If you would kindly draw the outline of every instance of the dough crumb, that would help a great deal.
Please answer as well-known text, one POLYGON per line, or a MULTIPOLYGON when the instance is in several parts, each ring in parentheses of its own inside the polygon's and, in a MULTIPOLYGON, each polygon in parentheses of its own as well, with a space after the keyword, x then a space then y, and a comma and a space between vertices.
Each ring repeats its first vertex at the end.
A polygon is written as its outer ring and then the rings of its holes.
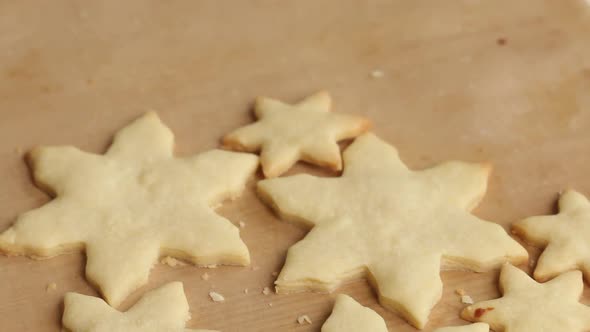
POLYGON ((370 74, 371 78, 381 78, 385 76, 385 74, 382 70, 378 69, 376 69, 372 71, 371 72, 370 74))
POLYGON ((273 307, 273 303, 268 303, 269 308, 270 307, 273 307))
POLYGON ((240 228, 245 228, 246 224, 246 223, 242 221, 238 221, 240 222, 238 223, 240 228))
POLYGON ((262 294, 266 295, 270 295, 272 291, 271 290, 269 287, 264 287, 262 291, 262 294))
POLYGON ((208 273, 205 273, 201 275, 201 279, 206 281, 209 280, 209 276, 208 273))
POLYGON ((57 284, 54 282, 50 283, 46 286, 46 291, 48 292, 53 291, 57 289, 57 284))
POLYGON ((298 324, 302 324, 301 325, 306 323, 308 324, 312 324, 312 322, 308 315, 302 315, 297 318, 297 320, 298 324))
POLYGON ((244 294, 248 294, 249 292, 248 288, 246 288, 243 290, 244 294))
POLYGON ((474 304, 474 300, 468 295, 464 295, 462 296, 461 297, 461 302, 464 304, 474 304))
POLYGON ((160 262, 163 264, 165 264, 171 267, 181 266, 185 266, 187 265, 186 263, 169 256, 165 256, 167 257, 163 257, 160 262))
POLYGON ((224 296, 216 292, 211 291, 210 293, 209 291, 209 296, 213 302, 224 302, 225 300, 224 296))
POLYGON ((460 288, 459 288, 455 290, 455 293, 460 296, 462 296, 466 295, 466 293, 464 289, 460 288))

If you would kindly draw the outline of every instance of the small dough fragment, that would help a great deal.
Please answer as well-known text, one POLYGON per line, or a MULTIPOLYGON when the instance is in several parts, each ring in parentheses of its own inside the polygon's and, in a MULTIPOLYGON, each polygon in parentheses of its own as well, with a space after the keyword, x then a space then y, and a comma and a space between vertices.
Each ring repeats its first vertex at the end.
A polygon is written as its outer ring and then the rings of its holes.
POLYGON ((209 291, 209 296, 213 302, 224 302, 225 300, 224 296, 219 293, 212 291, 210 293, 209 291))
POLYGON ((297 323, 302 325, 307 323, 308 324, 312 324, 312 322, 308 315, 302 315, 297 318, 297 323))
POLYGON ((358 332, 362 331, 373 332, 387 332, 387 328, 385 322, 381 316, 371 309, 363 306, 347 295, 339 294, 336 298, 335 304, 332 313, 321 329, 322 332, 358 332))
POLYGON ((476 323, 468 325, 461 326, 445 327, 436 329, 432 332, 489 332, 489 325, 484 323, 476 323))
POLYGON ((202 332, 215 332, 210 330, 201 330, 185 329, 185 324, 190 318, 189 307, 183 289, 182 282, 173 282, 151 291, 147 292, 132 308, 125 312, 118 312, 101 299, 76 293, 67 293, 65 297, 64 313, 62 320, 64 327, 71 332, 202 332))
POLYGON ((464 304, 474 304, 474 300, 470 297, 472 296, 467 295, 463 295, 462 297, 461 295, 461 302, 464 304))

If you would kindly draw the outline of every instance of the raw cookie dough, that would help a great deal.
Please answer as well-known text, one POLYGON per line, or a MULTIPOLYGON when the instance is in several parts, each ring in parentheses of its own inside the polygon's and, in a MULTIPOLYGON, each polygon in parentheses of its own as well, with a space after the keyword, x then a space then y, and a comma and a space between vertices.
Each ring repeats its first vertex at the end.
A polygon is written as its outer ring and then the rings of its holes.
POLYGON ((399 158, 396 150, 372 134, 365 134, 357 139, 344 153, 344 174, 338 178, 321 178, 304 174, 283 178, 262 180, 257 184, 260 197, 284 218, 313 228, 304 239, 289 249, 285 265, 276 282, 276 290, 281 293, 309 290, 332 291, 345 281, 367 277, 372 283, 383 306, 398 312, 415 326, 422 329, 425 325, 431 309, 442 296, 442 283, 440 278, 441 260, 444 268, 457 268, 478 271, 486 271, 500 266, 507 261, 522 263, 527 261, 528 252, 507 234, 500 225, 479 219, 470 213, 485 194, 490 166, 460 162, 449 162, 421 171, 410 171, 399 158))
POLYGON ((378 315, 375 311, 361 305, 349 296, 340 294, 336 297, 336 301, 332 313, 321 329, 322 332, 357 332, 361 331, 372 332, 387 332, 387 328, 385 322, 382 317, 378 315))
POLYGON ((215 213, 211 207, 217 205, 225 199, 237 196, 243 189, 248 178, 257 168, 257 157, 249 154, 215 150, 184 158, 173 158, 173 133, 159 121, 156 113, 148 113, 119 132, 105 156, 87 153, 71 146, 35 148, 29 155, 37 186, 57 196, 52 201, 37 209, 21 214, 13 226, 0 235, 0 249, 9 254, 19 254, 37 257, 50 257, 81 248, 85 249, 87 257, 86 276, 101 292, 109 304, 116 306, 132 291, 147 282, 150 269, 160 256, 170 256, 201 265, 226 264, 249 265, 249 251, 240 238, 239 229, 229 221, 215 213))
POLYGON ((559 208, 560 212, 556 215, 530 217, 515 223, 513 227, 513 232, 532 245, 545 248, 538 261, 533 275, 537 281, 546 281, 564 272, 578 269, 582 271, 587 281, 590 281, 590 203, 586 197, 576 191, 570 190, 562 194, 559 200, 559 208))
POLYGON ((259 97, 256 102, 255 111, 258 121, 254 123, 238 129, 222 138, 224 146, 237 150, 250 152, 261 151, 260 160, 265 177, 276 177, 287 171, 294 164, 300 160, 337 170, 342 168, 340 150, 337 141, 358 136, 367 130, 370 125, 369 121, 360 117, 334 113, 330 112, 331 102, 330 95, 326 92, 319 92, 294 105, 290 105, 269 98, 259 97))
POLYGON ((458 326, 439 328, 434 330, 433 332, 489 332, 489 325, 484 323, 476 323, 472 324, 463 326, 458 326))
POLYGON ((189 307, 183 291, 182 282, 173 282, 146 293, 132 308, 125 312, 119 312, 111 307, 101 299, 76 293, 67 293, 65 297, 64 311, 62 321, 65 328, 72 332, 206 332, 211 330, 199 330, 185 329, 185 324, 190 318, 189 307))
POLYGON ((561 275, 543 284, 538 283, 532 279, 523 271, 507 263, 502 269, 499 282, 500 290, 503 295, 501 298, 477 303, 464 309, 461 315, 465 319, 472 321, 482 321, 488 323, 493 331, 500 332, 582 332, 590 330, 590 307, 577 302, 582 294, 584 286, 581 271, 572 271, 561 275))

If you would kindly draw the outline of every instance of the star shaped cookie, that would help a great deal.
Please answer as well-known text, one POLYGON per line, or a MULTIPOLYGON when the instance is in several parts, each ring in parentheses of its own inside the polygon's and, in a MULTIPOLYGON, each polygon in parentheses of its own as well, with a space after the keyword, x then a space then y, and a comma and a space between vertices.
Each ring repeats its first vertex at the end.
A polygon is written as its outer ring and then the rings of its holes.
POLYGON ((72 332, 208 332, 215 332, 210 330, 199 330, 185 329, 185 324, 190 318, 189 307, 183 289, 182 282, 172 282, 152 291, 148 292, 130 309, 126 312, 120 312, 114 309, 101 299, 94 297, 73 293, 66 293, 62 322, 65 328, 72 332))
POLYGON ((468 325, 462 326, 447 327, 435 329, 433 332, 489 332, 489 325, 484 323, 476 323, 468 325))
POLYGON ((374 311, 361 305, 349 296, 340 294, 336 297, 336 301, 332 313, 321 329, 322 332, 356 332, 360 331, 381 332, 387 332, 387 328, 384 319, 374 311))
POLYGON ((216 214, 212 207, 229 198, 237 196, 243 189, 247 180, 257 169, 257 157, 249 154, 215 150, 184 158, 173 158, 173 134, 160 121, 155 113, 148 113, 119 132, 105 156, 87 153, 70 146, 36 148, 29 154, 34 178, 39 187, 55 195, 52 201, 39 208, 20 215, 12 227, 0 234, 0 249, 10 254, 20 254, 36 257, 50 257, 81 248, 85 249, 87 257, 86 276, 99 289, 109 304, 116 306, 132 291, 147 282, 150 269, 160 256, 172 256, 200 265, 228 264, 237 265, 249 265, 248 249, 240 238, 238 228, 226 219, 216 214))
POLYGON ((396 149, 369 133, 358 138, 344 153, 345 170, 340 178, 321 178, 303 174, 284 178, 262 180, 258 184, 259 196, 282 217, 313 228, 304 239, 289 249, 286 262, 276 282, 277 291, 281 293, 308 290, 331 291, 347 280, 367 277, 375 287, 382 305, 398 312, 418 328, 424 328, 431 309, 441 297, 442 285, 439 273, 442 265, 445 269, 454 268, 484 271, 498 267, 505 261, 524 263, 528 257, 526 250, 508 235, 500 225, 480 219, 468 212, 476 206, 486 191, 489 166, 459 162, 447 162, 430 169, 419 171, 409 170, 399 158, 396 149))
POLYGON ((330 112, 331 102, 330 95, 326 92, 319 92, 294 105, 289 105, 273 99, 260 97, 256 100, 255 114, 259 121, 238 129, 223 138, 223 145, 236 150, 252 152, 261 151, 260 160, 264 175, 269 178, 278 176, 285 172, 300 159, 313 164, 336 170, 341 170, 342 166, 340 151, 337 141, 355 137, 366 131, 370 125, 369 121, 360 117, 334 113, 330 112))
POLYGON ((584 273, 586 280, 590 282, 590 202, 581 193, 571 190, 562 194, 559 200, 559 208, 560 212, 556 215, 530 217, 515 223, 512 228, 513 232, 532 245, 545 248, 538 261, 533 275, 537 281, 546 281, 562 273, 572 270, 579 269, 584 273))
POLYGON ((523 271, 507 263, 501 271, 500 280, 500 290, 503 295, 501 298, 477 303, 464 309, 461 315, 465 319, 472 321, 482 321, 488 323, 492 330, 499 332, 582 332, 590 330, 590 307, 578 302, 583 290, 583 283, 581 271, 570 271, 542 284, 538 283, 532 279, 523 271))

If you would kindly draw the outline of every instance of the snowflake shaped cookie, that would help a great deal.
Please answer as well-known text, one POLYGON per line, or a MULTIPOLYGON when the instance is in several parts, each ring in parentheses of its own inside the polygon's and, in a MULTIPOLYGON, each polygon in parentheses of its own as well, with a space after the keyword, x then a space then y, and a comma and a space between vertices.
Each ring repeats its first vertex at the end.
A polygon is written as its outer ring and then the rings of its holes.
POLYGON ((35 148, 30 155, 34 178, 39 187, 55 195, 52 201, 39 208, 20 215, 13 226, 0 235, 0 249, 10 254, 22 254, 41 258, 50 257, 82 248, 87 254, 86 276, 101 292, 110 304, 116 306, 133 290, 147 282, 150 269, 160 256, 172 256, 200 265, 228 264, 249 265, 249 253, 239 234, 239 230, 229 221, 215 213, 212 207, 226 199, 236 196, 242 191, 247 180, 257 169, 257 157, 249 154, 215 150, 184 158, 173 158, 173 136, 170 130, 162 124, 155 113, 148 113, 119 132, 105 156, 87 153, 71 146, 35 148))
POLYGON ((507 263, 503 268, 500 277, 500 290, 503 295, 501 298, 477 303, 464 309, 462 313, 463 318, 472 321, 480 321, 488 323, 493 331, 501 332, 582 332, 590 330, 590 307, 578 302, 582 294, 584 286, 581 271, 572 271, 561 275, 543 284, 538 283, 532 279, 523 271, 507 263))
POLYGON ((287 171, 294 164, 299 160, 303 160, 313 164, 341 171, 342 165, 338 141, 360 135, 369 128, 369 121, 364 118, 330 112, 331 98, 327 92, 319 92, 294 105, 289 105, 276 100, 261 97, 256 100, 255 113, 259 121, 244 127, 240 128, 224 137, 223 144, 233 149, 252 152, 261 151, 260 163, 266 177, 276 177, 287 171))
POLYGON ((546 248, 539 258, 534 273, 534 278, 539 281, 546 281, 562 273, 572 270, 580 269, 584 274, 587 281, 590 281, 590 203, 586 197, 575 191, 571 190, 562 194, 559 200, 559 208, 560 212, 556 215, 530 217, 515 223, 513 227, 513 232, 535 246, 546 248))
POLYGON ((392 310, 397 311, 419 329, 425 326, 431 309, 442 296, 442 283, 440 278, 441 260, 444 268, 456 268, 484 271, 498 267, 506 261, 519 263, 527 261, 527 251, 508 235, 500 225, 479 219, 470 213, 486 192, 489 165, 447 162, 432 168, 420 171, 409 170, 399 158, 396 150, 372 134, 365 134, 357 139, 344 153, 345 170, 340 178, 322 178, 306 175, 264 180, 258 183, 259 196, 285 219, 302 223, 313 228, 304 239, 289 249, 286 262, 276 282, 276 288, 279 293, 307 290, 332 291, 342 283, 351 279, 368 278, 378 293, 381 304, 392 310))

